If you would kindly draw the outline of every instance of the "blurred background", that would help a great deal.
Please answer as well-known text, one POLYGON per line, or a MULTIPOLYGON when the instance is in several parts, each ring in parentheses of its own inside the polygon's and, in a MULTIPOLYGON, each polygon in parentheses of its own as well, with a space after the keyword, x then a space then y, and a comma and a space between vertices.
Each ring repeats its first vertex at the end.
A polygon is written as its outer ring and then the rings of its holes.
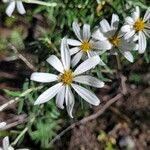
POLYGON ((19 102, 8 106, 6 109, 0 112, 0 121, 7 121, 6 131, 0 131, 0 136, 1 142, 4 137, 8 135, 13 146, 17 148, 25 147, 35 150, 51 150, 49 149, 63 150, 146 150, 150 149, 150 72, 149 61, 150 63, 150 43, 148 38, 148 45, 144 54, 140 54, 133 52, 135 60, 134 63, 130 63, 120 56, 121 68, 119 71, 115 57, 107 54, 100 56, 108 66, 104 67, 100 66, 91 74, 106 82, 106 86, 102 89, 94 90, 102 101, 101 105, 97 107, 92 107, 78 97, 76 97, 77 101, 74 110, 74 118, 72 119, 68 116, 66 110, 60 110, 55 105, 55 100, 51 100, 49 103, 39 106, 33 106, 34 102, 40 93, 49 87, 49 84, 42 87, 38 84, 34 83, 29 80, 32 72, 37 71, 46 72, 53 71, 45 61, 48 56, 52 54, 59 55, 59 49, 60 41, 64 36, 71 37, 75 37, 72 28, 72 22, 76 20, 81 24, 88 23, 93 28, 98 25, 101 19, 105 18, 110 21, 112 13, 118 14, 120 18, 120 27, 123 23, 123 18, 130 14, 131 10, 136 6, 141 7, 141 14, 144 14, 146 10, 150 5, 150 0, 71 0, 42 0, 45 2, 56 2, 56 6, 52 7, 23 3, 27 13, 24 15, 20 15, 15 11, 12 17, 8 17, 5 13, 7 4, 0 2, 0 106, 19 96, 19 102), (59 139, 54 139, 56 136, 69 126, 87 116, 98 113, 101 108, 110 100, 120 92, 125 92, 125 96, 123 96, 112 105, 107 108, 105 112, 93 119, 82 124, 78 124, 66 132, 59 139), (28 94, 20 95, 27 90, 28 94))

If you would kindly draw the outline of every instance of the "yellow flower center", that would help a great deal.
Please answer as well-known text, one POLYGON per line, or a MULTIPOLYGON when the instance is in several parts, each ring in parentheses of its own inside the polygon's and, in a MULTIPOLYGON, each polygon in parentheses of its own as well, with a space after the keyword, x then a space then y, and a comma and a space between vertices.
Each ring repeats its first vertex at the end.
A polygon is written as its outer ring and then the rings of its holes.
POLYGON ((134 29, 137 31, 142 31, 145 27, 145 22, 143 20, 139 19, 134 23, 134 29))
POLYGON ((92 47, 90 42, 86 41, 84 41, 80 47, 80 49, 84 52, 89 52, 91 50, 91 46, 92 47))
POLYGON ((112 45, 117 47, 118 46, 120 42, 120 38, 118 36, 114 36, 109 39, 109 40, 111 44, 114 44, 112 45))
POLYGON ((73 82, 73 76, 74 78, 72 71, 70 70, 66 70, 63 75, 62 73, 60 76, 60 81, 64 83, 62 84, 69 85, 73 82))

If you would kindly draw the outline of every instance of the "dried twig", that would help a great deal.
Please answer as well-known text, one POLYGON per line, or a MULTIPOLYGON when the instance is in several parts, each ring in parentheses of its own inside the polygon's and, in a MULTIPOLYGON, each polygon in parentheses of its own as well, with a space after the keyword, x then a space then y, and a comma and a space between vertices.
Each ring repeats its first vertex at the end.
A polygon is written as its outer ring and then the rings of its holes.
POLYGON ((120 93, 115 96, 115 97, 111 99, 101 107, 101 109, 95 113, 87 117, 86 117, 79 121, 72 124, 64 130, 61 132, 55 137, 51 140, 50 145, 54 143, 55 141, 59 139, 67 132, 77 126, 81 124, 84 124, 88 122, 97 118, 104 113, 107 108, 108 108, 114 103, 118 100, 123 97, 123 94, 120 93))

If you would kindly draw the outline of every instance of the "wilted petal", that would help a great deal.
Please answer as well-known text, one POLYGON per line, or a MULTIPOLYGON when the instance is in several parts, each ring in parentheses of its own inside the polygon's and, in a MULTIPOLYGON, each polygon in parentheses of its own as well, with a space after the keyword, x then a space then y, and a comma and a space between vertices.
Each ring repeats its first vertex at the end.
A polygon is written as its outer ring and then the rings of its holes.
POLYGON ((47 73, 34 72, 34 74, 33 72, 30 78, 32 80, 38 82, 47 83, 52 82, 58 80, 58 76, 53 74, 47 73))
POLYGON ((66 89, 65 99, 66 103, 67 111, 70 117, 73 118, 73 117, 72 113, 75 101, 74 98, 73 94, 69 86, 67 86, 66 89))
POLYGON ((96 106, 99 105, 100 101, 95 94, 84 88, 76 84, 72 84, 73 89, 86 101, 91 104, 96 106))
POLYGON ((25 14, 26 12, 23 5, 22 1, 16 1, 17 7, 18 12, 21 14, 25 14))
POLYGON ((111 26, 112 29, 117 29, 119 24, 119 16, 115 14, 112 15, 111 26))
POLYGON ((56 99, 56 104, 59 108, 64 109, 64 105, 65 91, 65 86, 62 86, 60 90, 57 94, 56 99))
POLYGON ((81 75, 83 76, 78 76, 74 78, 74 81, 80 83, 89 85, 95 87, 100 88, 104 86, 104 82, 101 81, 94 77, 86 75, 81 75))
POLYGON ((96 56, 92 57, 86 60, 78 66, 75 70, 73 74, 76 75, 82 74, 83 73, 91 69, 92 68, 94 68, 98 63, 99 65, 100 60, 99 56, 96 56))
POLYGON ((13 1, 11 2, 10 2, 6 10, 6 14, 10 17, 12 14, 15 8, 15 3, 17 2, 13 1))
POLYGON ((62 73, 64 72, 64 68, 61 62, 55 55, 51 55, 46 61, 53 67, 58 71, 62 73))
POLYGON ((35 105, 44 103, 50 100, 58 93, 62 86, 62 83, 57 83, 57 84, 48 89, 38 97, 34 104, 35 105))

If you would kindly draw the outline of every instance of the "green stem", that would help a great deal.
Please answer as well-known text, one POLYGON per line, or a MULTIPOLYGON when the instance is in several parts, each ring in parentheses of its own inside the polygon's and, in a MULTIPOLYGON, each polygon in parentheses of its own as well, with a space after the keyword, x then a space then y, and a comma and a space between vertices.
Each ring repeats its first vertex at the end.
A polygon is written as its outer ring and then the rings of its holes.
POLYGON ((38 0, 22 0, 23 2, 28 3, 36 4, 41 5, 52 7, 56 7, 57 5, 57 3, 53 2, 52 3, 40 1, 38 0))

